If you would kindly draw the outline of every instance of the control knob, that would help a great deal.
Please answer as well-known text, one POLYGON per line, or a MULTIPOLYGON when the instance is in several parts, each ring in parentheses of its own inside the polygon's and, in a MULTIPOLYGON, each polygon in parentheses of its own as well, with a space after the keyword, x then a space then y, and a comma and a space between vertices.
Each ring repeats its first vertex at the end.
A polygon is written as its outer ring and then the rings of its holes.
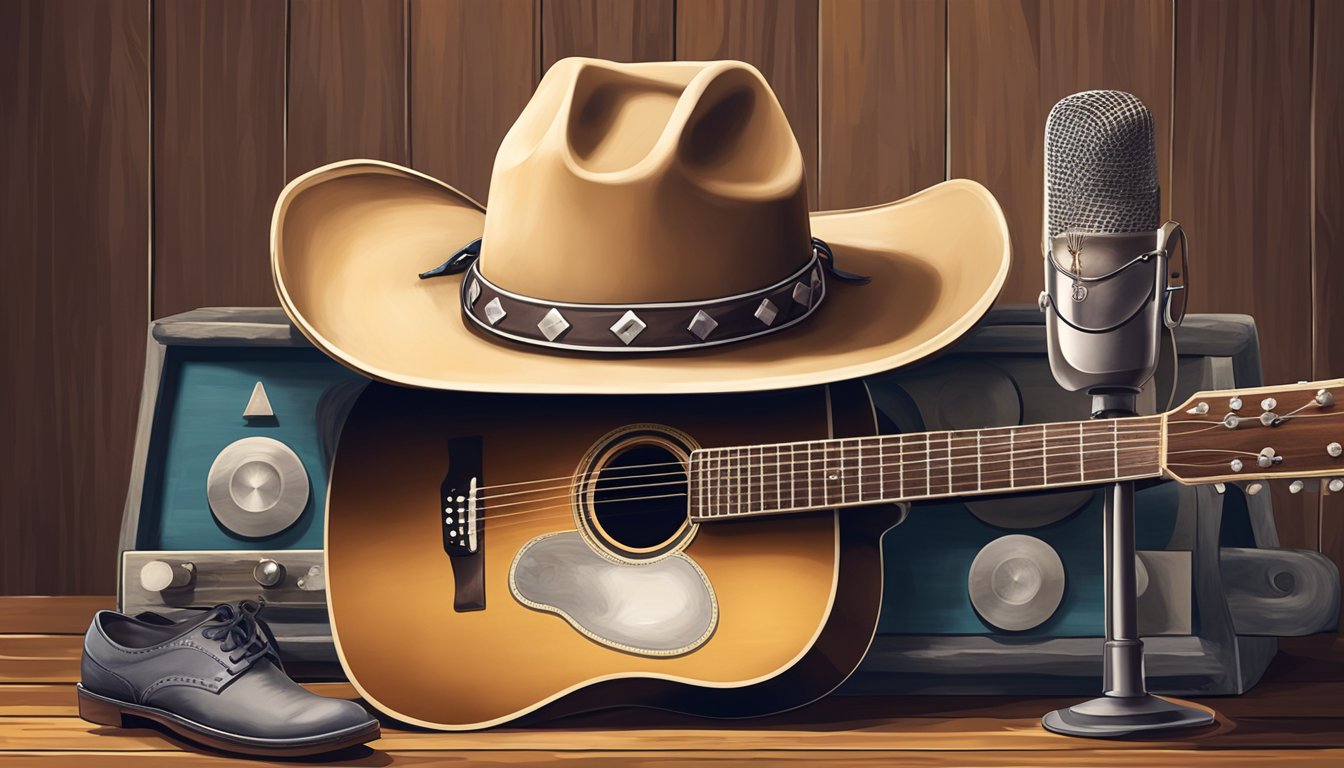
POLYGON ((254 568, 253 575, 256 582, 265 589, 279 586, 284 580, 286 572, 282 564, 272 559, 267 558, 259 561, 254 568))
POLYGON ((140 582, 143 589, 152 592, 156 592, 189 586, 194 581, 195 567, 191 562, 177 563, 172 563, 162 560, 153 560, 143 565, 140 572, 140 582))

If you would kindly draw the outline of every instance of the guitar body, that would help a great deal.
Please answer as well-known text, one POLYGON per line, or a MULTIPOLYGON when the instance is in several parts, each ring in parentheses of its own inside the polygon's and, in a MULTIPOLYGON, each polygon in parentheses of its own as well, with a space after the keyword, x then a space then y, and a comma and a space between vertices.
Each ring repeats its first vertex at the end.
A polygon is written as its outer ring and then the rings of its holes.
POLYGON ((648 706, 711 716, 749 716, 798 707, 835 689, 856 667, 874 635, 881 599, 880 537, 902 518, 896 505, 691 524, 675 466, 658 461, 695 448, 866 435, 875 431, 872 407, 862 383, 775 392, 673 396, 522 396, 409 390, 371 384, 349 414, 333 467, 327 507, 326 572, 333 635, 345 669, 361 695, 387 714, 424 727, 459 730, 610 706, 648 706), (478 532, 473 553, 445 516, 460 527, 466 512, 457 490, 472 482, 481 493, 473 516, 478 532))

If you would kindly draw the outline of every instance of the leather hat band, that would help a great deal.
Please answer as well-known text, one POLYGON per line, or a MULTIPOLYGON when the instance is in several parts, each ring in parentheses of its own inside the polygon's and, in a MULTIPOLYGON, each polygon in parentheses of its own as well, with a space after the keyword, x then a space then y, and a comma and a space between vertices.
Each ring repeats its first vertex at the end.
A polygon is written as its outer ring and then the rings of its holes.
POLYGON ((552 302, 516 294, 495 286, 481 274, 474 260, 464 275, 461 292, 463 315, 491 334, 525 343, 582 351, 617 352, 676 351, 743 340, 782 330, 806 318, 820 305, 826 294, 826 277, 816 248, 807 264, 786 278, 751 293, 693 302, 631 304, 583 304, 552 302))

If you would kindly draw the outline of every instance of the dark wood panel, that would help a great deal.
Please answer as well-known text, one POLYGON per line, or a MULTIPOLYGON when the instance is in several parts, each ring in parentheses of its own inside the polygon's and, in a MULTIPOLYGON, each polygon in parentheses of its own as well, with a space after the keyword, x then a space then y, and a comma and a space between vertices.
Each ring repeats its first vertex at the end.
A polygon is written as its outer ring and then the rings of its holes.
POLYGON ((790 122, 804 156, 811 207, 816 208, 818 198, 817 87, 818 0, 679 0, 676 13, 676 59, 684 60, 740 59, 756 66, 770 84, 790 122))
MULTIPOLYGON (((1185 226, 1193 246, 1190 310, 1197 312, 1249 313, 1257 320, 1265 379, 1272 383, 1306 380, 1312 377, 1311 198, 1311 1, 1299 0, 1271 3, 1232 3, 1184 0, 1177 5, 1176 109, 1173 128, 1173 185, 1169 198, 1175 215, 1185 226)), ((1281 483, 1273 485, 1273 503, 1282 545, 1315 549, 1319 546, 1319 505, 1314 498, 1289 495, 1281 483)))
POLYGON ((533 0, 500 0, 486 4, 472 0, 411 0, 410 76, 413 167, 443 180, 484 202, 498 145, 527 102, 537 82, 539 53, 537 48, 538 4, 533 0))
POLYGON ((945 0, 822 0, 819 36, 819 200, 821 208, 836 209, 875 204, 898 199, 945 179, 946 11, 945 0))
POLYGON ((106 593, 114 588, 116 538, 126 491, 142 370, 149 299, 149 0, 114 0, 93 4, 75 0, 29 1, 3 3, 0 12, 0 113, 4 113, 0 174, 0 240, 4 277, 0 282, 0 436, 0 593, 106 593))
MULTIPOLYGON (((1344 377, 1344 51, 1338 43, 1344 39, 1344 4, 1337 2, 1317 2, 1314 9, 1314 173, 1314 196, 1313 283, 1314 287, 1313 320, 1315 351, 1313 370, 1315 379, 1344 377)), ((1320 549, 1344 571, 1344 493, 1323 496, 1320 511, 1320 549)))
POLYGON ((1160 183, 1165 194, 1170 188, 1168 126, 1171 115, 1171 78, 1172 14, 1170 0, 1104 0, 1082 4, 1064 0, 948 0, 948 48, 950 120, 948 146, 951 176, 972 178, 985 184, 1002 204, 1013 239, 1014 261, 1001 297, 1003 303, 1035 303, 1042 286, 1041 246, 1044 125, 1050 108, 1062 97, 1084 90, 1113 89, 1131 92, 1145 103, 1154 115, 1160 183))
POLYGON ((277 303, 269 266, 269 225, 275 201, 285 182, 285 3, 272 0, 163 0, 155 4, 154 43, 154 114, 155 202, 153 314, 160 317, 204 306, 263 306, 277 303))
POLYGON ((410 161, 407 131, 406 0, 290 0, 286 166, 289 179, 320 165, 348 158, 371 158, 406 164, 410 161))
POLYGON ((581 56, 629 62, 640 61, 662 61, 674 59, 674 0, 545 0, 542 6, 542 39, 543 71, 560 59, 571 56, 581 56))

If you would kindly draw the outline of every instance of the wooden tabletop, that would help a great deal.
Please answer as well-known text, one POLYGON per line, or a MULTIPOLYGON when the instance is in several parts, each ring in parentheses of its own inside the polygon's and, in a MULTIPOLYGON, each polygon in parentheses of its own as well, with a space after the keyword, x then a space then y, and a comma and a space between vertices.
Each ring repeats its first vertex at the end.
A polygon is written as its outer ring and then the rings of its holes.
MULTIPOLYGON (((1214 727, 1158 740, 1099 741, 1070 738, 1045 732, 1038 721, 1044 712, 1072 703, 1073 699, 998 697, 832 697, 789 714, 754 720, 712 721, 646 710, 620 710, 568 718, 543 726, 458 734, 417 731, 384 721, 382 737, 368 746, 330 756, 328 764, 372 766, 459 763, 482 765, 534 765, 563 760, 573 764, 607 766, 667 765, 672 766, 731 765, 749 760, 764 765, 911 766, 1197 766, 1344 765, 1344 637, 1330 635, 1284 641, 1264 681, 1247 695, 1196 701, 1218 713, 1214 727)), ((87 766, 222 765, 237 759, 206 752, 152 728, 121 729, 95 725, 78 719, 73 685, 78 679, 81 636, 94 610, 113 606, 111 597, 0 597, 0 762, 87 766)), ((351 686, 328 682, 308 686, 323 695, 356 698, 351 686)), ((261 759, 256 764, 286 764, 261 759)))

